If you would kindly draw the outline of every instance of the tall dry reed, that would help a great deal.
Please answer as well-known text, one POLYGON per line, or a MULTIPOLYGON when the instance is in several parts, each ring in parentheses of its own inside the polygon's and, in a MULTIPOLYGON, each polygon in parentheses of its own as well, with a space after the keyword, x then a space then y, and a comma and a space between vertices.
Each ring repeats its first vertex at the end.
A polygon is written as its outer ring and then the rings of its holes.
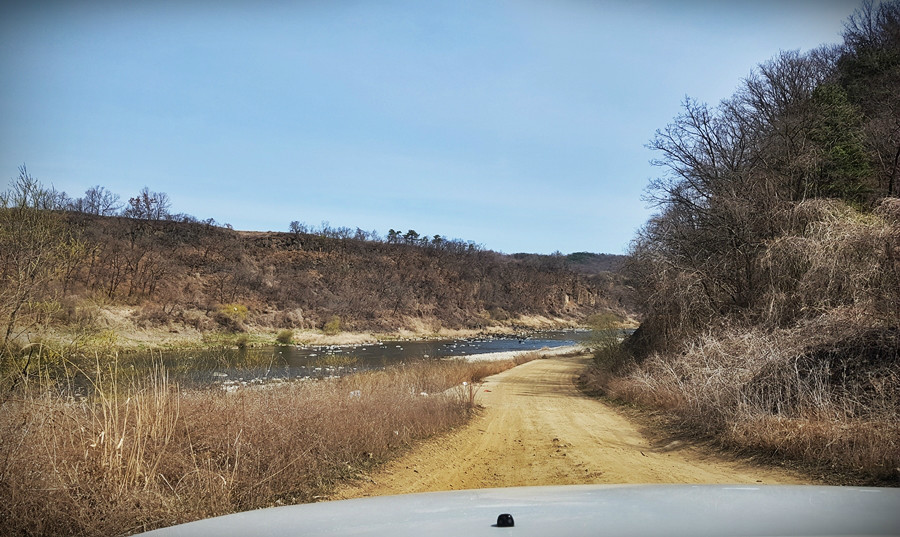
POLYGON ((283 504, 314 501, 340 480, 353 477, 416 441, 461 424, 467 417, 474 401, 474 388, 453 388, 514 366, 532 357, 498 363, 469 363, 461 361, 422 363, 323 381, 277 383, 229 392, 220 389, 182 390, 171 382, 162 368, 147 377, 134 380, 113 365, 100 365, 89 375, 93 383, 88 397, 76 397, 63 381, 46 376, 18 384, 0 404, 0 519, 5 534, 30 535, 121 535, 232 512, 283 504))

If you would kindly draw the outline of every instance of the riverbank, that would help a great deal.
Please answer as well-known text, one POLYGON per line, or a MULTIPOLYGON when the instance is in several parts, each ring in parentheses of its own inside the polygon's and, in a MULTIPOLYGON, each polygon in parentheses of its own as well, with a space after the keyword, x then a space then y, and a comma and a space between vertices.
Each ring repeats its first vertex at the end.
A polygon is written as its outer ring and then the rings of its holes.
MULTIPOLYGON (((512 360, 523 354, 521 351, 505 351, 501 352, 482 353, 458 357, 469 362, 486 362, 495 361, 512 360)), ((537 351, 543 358, 565 356, 569 356, 584 352, 584 347, 577 345, 567 345, 550 349, 546 348, 537 351)))
MULTIPOLYGON (((582 327, 582 321, 558 317, 532 316, 519 316, 476 329, 454 329, 416 319, 404 319, 391 331, 364 331, 274 328, 269 326, 246 323, 240 331, 202 330, 186 325, 173 323, 161 324, 144 324, 137 321, 138 309, 121 306, 103 306, 97 310, 91 329, 68 325, 42 326, 21 338, 21 347, 41 346, 73 352, 92 353, 96 352, 192 349, 208 349, 226 347, 254 347, 289 343, 303 346, 350 345, 370 344, 385 341, 426 340, 441 340, 520 335, 542 330, 574 329, 582 327)), ((637 323, 627 318, 622 326, 636 327, 637 323)))
POLYGON ((281 382, 257 388, 230 391, 213 389, 183 390, 170 381, 164 370, 139 380, 112 365, 99 367, 92 380, 95 389, 91 396, 78 398, 67 392, 65 378, 55 382, 43 374, 21 379, 0 401, 0 518, 7 533, 23 535, 121 535, 238 511, 278 505, 314 501, 329 494, 334 486, 406 451, 413 444, 461 425, 473 415, 479 380, 542 356, 534 351, 504 360, 445 360, 416 363, 315 382, 281 382))

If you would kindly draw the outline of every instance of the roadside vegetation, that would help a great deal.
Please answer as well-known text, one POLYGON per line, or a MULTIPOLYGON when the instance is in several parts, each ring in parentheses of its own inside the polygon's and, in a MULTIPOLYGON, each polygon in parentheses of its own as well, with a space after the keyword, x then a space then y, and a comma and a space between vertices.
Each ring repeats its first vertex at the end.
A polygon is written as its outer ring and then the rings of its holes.
POLYGON ((118 367, 113 357, 98 357, 94 370, 79 371, 90 378, 90 393, 78 395, 72 381, 75 371, 59 372, 60 358, 35 355, 23 372, 3 387, 0 409, 0 517, 5 535, 122 535, 233 512, 272 506, 314 501, 326 495, 340 481, 358 478, 363 471, 399 453, 414 441, 438 434, 464 422, 474 409, 474 397, 481 379, 540 356, 531 352, 510 360, 494 362, 445 361, 416 363, 329 380, 273 383, 228 392, 219 388, 184 390, 172 382, 163 368, 141 377, 118 367))
POLYGON ((826 475, 849 471, 865 482, 900 484, 900 94, 900 2, 867 3, 847 20, 843 45, 822 47, 807 53, 784 52, 755 69, 733 96, 714 107, 688 99, 682 113, 650 142, 665 173, 650 185, 649 194, 660 208, 634 241, 627 270, 645 313, 639 330, 623 344, 598 348, 590 385, 609 396, 664 410, 681 426, 731 446, 804 462, 826 475))

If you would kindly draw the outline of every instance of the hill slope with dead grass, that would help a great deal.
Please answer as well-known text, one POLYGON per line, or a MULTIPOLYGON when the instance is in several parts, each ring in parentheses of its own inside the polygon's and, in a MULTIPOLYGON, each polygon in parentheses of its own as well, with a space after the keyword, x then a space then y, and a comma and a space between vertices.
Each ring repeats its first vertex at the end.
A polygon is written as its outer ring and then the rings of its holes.
POLYGON ((8 329, 3 340, 23 344, 59 328, 76 338, 133 329, 194 333, 292 330, 357 331, 435 333, 443 329, 479 330, 499 325, 525 324, 530 317, 573 324, 593 313, 610 310, 627 316, 623 278, 615 273, 573 271, 562 256, 507 256, 457 241, 414 244, 322 236, 306 233, 243 232, 204 223, 97 216, 27 207, 0 208, 0 239, 3 303, 0 314, 8 329))

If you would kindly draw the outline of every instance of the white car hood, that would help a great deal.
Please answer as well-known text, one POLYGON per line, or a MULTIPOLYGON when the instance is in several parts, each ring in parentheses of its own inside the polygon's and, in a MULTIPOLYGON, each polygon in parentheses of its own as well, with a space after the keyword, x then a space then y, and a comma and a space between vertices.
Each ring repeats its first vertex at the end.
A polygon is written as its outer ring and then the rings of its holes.
POLYGON ((811 486, 633 485, 583 485, 573 486, 526 487, 443 492, 377 497, 271 508, 228 515, 165 528, 144 534, 153 537, 238 536, 352 536, 387 535, 397 537, 412 536, 517 537, 546 536, 564 537, 608 535, 613 536, 783 536, 900 535, 900 489, 811 486), (511 514, 515 527, 496 527, 500 514, 511 514))

